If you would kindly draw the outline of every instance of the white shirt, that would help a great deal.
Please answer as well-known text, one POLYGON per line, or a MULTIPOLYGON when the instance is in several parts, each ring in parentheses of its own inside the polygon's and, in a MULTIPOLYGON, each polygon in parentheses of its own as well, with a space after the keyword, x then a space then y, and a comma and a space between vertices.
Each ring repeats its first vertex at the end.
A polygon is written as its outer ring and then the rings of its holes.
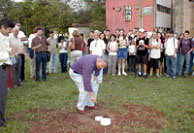
POLYGON ((18 36, 19 40, 20 39, 24 37, 26 37, 23 31, 19 31, 18 36))
POLYGON ((168 38, 167 40, 166 38, 165 49, 165 54, 169 56, 173 56, 176 55, 175 50, 176 49, 178 48, 178 40, 174 38, 168 38))
POLYGON ((136 55, 136 45, 132 45, 134 44, 128 46, 129 54, 130 55, 136 55))
POLYGON ((109 42, 109 48, 110 50, 109 55, 117 55, 117 52, 113 52, 111 51, 115 51, 117 47, 117 42, 115 41, 113 42, 109 42))
MULTIPOLYGON (((150 53, 150 57, 154 59, 159 59, 161 55, 160 47, 160 45, 158 49, 151 49, 150 53)), ((151 39, 151 41, 150 45, 153 46, 158 46, 159 44, 160 43, 156 40, 151 39)))
POLYGON ((105 42, 103 40, 100 39, 92 41, 90 47, 90 51, 92 51, 92 55, 96 55, 101 56, 103 55, 103 50, 107 49, 106 48, 105 42))
POLYGON ((32 42, 32 40, 37 36, 34 34, 30 34, 29 39, 29 43, 28 47, 31 48, 32 42))
POLYGON ((17 49, 16 53, 20 53, 19 54, 23 53, 24 45, 23 44, 19 38, 16 38, 13 34, 9 36, 10 45, 13 49, 13 47, 17 48, 17 49))
POLYGON ((9 64, 10 66, 11 63, 9 55, 9 53, 11 50, 11 49, 8 37, 3 35, 0 31, 0 66, 4 64, 9 64))
MULTIPOLYGON (((18 34, 18 37, 21 41, 21 37, 22 38, 26 37, 23 31, 20 30, 18 34)), ((27 41, 22 41, 23 44, 27 44, 29 42, 27 41)), ((13 35, 13 33, 10 33, 9 36, 13 35)))
POLYGON ((63 44, 61 43, 58 44, 61 48, 59 52, 62 53, 67 53, 68 52, 66 46, 67 48, 67 42, 63 42, 63 44))
POLYGON ((118 41, 119 39, 119 48, 126 48, 127 46, 127 42, 123 37, 119 37, 118 41))

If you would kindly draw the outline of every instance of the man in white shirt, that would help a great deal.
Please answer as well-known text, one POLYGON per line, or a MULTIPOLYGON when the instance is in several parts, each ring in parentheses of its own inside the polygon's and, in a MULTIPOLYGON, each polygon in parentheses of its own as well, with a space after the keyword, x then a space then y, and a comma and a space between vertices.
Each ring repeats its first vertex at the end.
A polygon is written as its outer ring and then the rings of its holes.
POLYGON ((4 18, 0 20, 0 127, 4 126, 5 128, 6 124, 5 113, 6 99, 7 95, 8 81, 8 68, 7 66, 11 64, 11 63, 10 59, 9 54, 11 51, 11 50, 8 38, 9 33, 11 32, 13 27, 14 27, 14 23, 10 20, 6 18, 4 18))
POLYGON ((175 80, 176 76, 176 62, 177 56, 176 52, 178 48, 178 41, 177 39, 173 37, 174 32, 171 30, 170 32, 169 30, 167 35, 168 37, 165 44, 165 49, 166 61, 167 71, 167 75, 165 76, 169 77, 170 75, 170 70, 172 67, 173 77, 175 80))
POLYGON ((16 63, 14 65, 12 64, 11 69, 11 73, 12 73, 14 74, 11 74, 12 80, 12 85, 17 86, 21 86, 22 84, 20 75, 21 75, 22 58, 22 54, 24 54, 24 48, 23 44, 19 38, 18 39, 19 29, 16 25, 13 29, 12 34, 13 32, 13 34, 9 36, 9 39, 11 47, 12 48, 17 49, 13 52, 15 52, 16 63))
MULTIPOLYGON (((104 57, 105 53, 106 45, 104 41, 99 38, 99 35, 100 33, 97 29, 94 33, 94 41, 91 42, 90 47, 90 54, 95 55, 97 55, 101 57, 104 57)), ((99 76, 97 77, 98 81, 97 79, 98 82, 93 81, 95 82, 92 82, 92 83, 96 90, 98 90, 100 82, 101 84, 103 80, 103 69, 101 69, 99 76)))
POLYGON ((105 53, 106 46, 104 41, 99 38, 99 31, 95 31, 94 34, 94 39, 95 37, 94 41, 91 42, 90 49, 90 54, 94 55, 103 56, 105 53))
MULTIPOLYGON (((33 58, 30 58, 30 66, 31 78, 35 78, 35 73, 36 65, 35 67, 36 63, 35 58, 35 52, 33 58)), ((34 33, 30 34, 28 41, 29 39, 29 43, 28 46, 30 50, 32 47, 32 41, 37 35, 37 28, 34 28, 33 32, 34 33)))
MULTIPOLYGON (((28 43, 27 38, 24 33, 24 32, 20 30, 21 24, 22 23, 18 22, 14 24, 16 25, 15 26, 19 28, 18 38, 22 41, 23 44, 27 44, 28 43)), ((21 76, 21 80, 24 81, 25 81, 25 53, 23 53, 22 55, 21 53, 22 63, 21 76)))

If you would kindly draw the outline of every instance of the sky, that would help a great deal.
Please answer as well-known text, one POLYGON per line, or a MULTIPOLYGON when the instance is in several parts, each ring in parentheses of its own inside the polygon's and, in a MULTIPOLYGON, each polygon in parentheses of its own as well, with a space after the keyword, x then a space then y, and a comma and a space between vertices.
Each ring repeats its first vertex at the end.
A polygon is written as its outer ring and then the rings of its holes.
POLYGON ((21 2, 25 0, 12 0, 16 2, 21 2))

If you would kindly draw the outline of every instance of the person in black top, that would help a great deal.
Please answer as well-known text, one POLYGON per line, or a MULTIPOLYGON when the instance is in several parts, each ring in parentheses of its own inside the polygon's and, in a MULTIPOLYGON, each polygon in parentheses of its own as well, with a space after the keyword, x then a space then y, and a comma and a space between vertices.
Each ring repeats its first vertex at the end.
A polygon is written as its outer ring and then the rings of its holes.
POLYGON ((145 37, 144 32, 143 28, 142 30, 141 28, 139 31, 139 37, 136 41, 137 54, 137 58, 138 72, 138 76, 143 76, 141 75, 146 76, 147 74, 147 70, 148 56, 149 40, 149 39, 145 37), (144 68, 144 72, 142 75, 142 63, 144 68))
POLYGON ((94 42, 94 32, 92 31, 90 31, 90 37, 87 41, 88 51, 89 54, 90 52, 90 45, 93 40, 94 42))
MULTIPOLYGON (((131 36, 133 33, 132 29, 131 31, 130 29, 127 35, 127 39, 130 45, 133 39, 133 37, 131 36)), ((127 60, 128 72, 130 67, 129 58, 129 53, 128 51, 127 58, 127 60)))

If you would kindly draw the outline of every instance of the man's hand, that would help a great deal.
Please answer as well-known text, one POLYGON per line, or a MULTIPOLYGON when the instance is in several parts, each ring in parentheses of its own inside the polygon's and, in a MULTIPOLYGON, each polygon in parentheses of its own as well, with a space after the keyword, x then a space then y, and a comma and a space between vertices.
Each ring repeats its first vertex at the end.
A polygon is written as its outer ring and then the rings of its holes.
POLYGON ((41 48, 41 44, 38 45, 31 49, 33 49, 34 50, 39 48, 40 46, 41 48))
POLYGON ((96 105, 97 103, 97 101, 95 97, 93 92, 89 92, 91 101, 95 103, 96 105))
POLYGON ((95 75, 94 77, 94 81, 95 79, 96 83, 98 83, 98 79, 95 75))

